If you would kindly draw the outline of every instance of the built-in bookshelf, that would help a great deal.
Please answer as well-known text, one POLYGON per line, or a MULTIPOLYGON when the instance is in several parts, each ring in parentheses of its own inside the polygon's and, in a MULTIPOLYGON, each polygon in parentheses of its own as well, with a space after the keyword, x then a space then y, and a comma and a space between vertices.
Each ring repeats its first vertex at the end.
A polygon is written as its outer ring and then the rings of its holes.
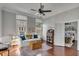
POLYGON ((47 44, 51 46, 55 45, 54 44, 54 30, 53 29, 49 29, 47 32, 47 44))
MULTIPOLYGON (((68 47, 72 47, 74 43, 75 42, 76 42, 77 38, 77 22, 68 22, 70 23, 65 23, 65 46, 68 47), (73 41, 74 41, 74 42, 73 43, 73 41)), ((76 46, 75 45, 75 47, 76 47, 76 46)), ((76 44, 76 43, 75 43, 75 44, 76 44)))
POLYGON ((18 34, 22 33, 26 33, 27 31, 27 17, 22 15, 16 15, 16 33, 18 34))
POLYGON ((40 19, 36 19, 36 20, 35 24, 36 22, 35 27, 35 33, 36 33, 41 36, 42 36, 43 26, 43 24, 41 20, 40 19))

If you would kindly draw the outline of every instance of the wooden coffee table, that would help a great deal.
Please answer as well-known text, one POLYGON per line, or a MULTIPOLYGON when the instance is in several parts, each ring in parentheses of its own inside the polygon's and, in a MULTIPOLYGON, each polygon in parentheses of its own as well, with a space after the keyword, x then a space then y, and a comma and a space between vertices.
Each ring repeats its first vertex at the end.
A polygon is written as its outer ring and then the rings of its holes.
POLYGON ((42 47, 42 43, 41 40, 33 40, 35 41, 31 41, 30 40, 29 45, 32 50, 41 48, 42 47))

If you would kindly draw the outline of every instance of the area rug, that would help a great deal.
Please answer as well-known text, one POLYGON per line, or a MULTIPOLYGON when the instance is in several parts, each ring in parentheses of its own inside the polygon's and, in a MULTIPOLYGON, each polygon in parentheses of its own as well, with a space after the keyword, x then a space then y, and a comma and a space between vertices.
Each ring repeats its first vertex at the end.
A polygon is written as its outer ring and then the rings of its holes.
POLYGON ((21 50, 21 55, 24 56, 44 56, 45 55, 46 57, 47 53, 48 55, 47 50, 53 48, 49 46, 45 44, 47 43, 43 43, 42 48, 33 50, 28 46, 27 47, 23 47, 21 50))

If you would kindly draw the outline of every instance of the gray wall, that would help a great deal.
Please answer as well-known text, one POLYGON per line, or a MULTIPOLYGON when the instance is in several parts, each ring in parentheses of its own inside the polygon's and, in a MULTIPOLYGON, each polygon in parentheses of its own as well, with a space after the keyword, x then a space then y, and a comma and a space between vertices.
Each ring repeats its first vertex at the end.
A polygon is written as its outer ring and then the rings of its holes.
POLYGON ((2 35, 2 11, 1 13, 2 10, 0 8, 0 38, 2 35))
POLYGON ((77 48, 79 51, 79 19, 77 25, 78 23, 77 31, 78 29, 77 36, 77 41, 78 39, 77 44, 77 48))
POLYGON ((28 16, 27 25, 27 33, 31 33, 35 32, 35 18, 29 17, 28 16))
POLYGON ((10 35, 14 35, 16 31, 16 14, 10 13, 12 12, 2 11, 2 34, 3 36, 10 35))

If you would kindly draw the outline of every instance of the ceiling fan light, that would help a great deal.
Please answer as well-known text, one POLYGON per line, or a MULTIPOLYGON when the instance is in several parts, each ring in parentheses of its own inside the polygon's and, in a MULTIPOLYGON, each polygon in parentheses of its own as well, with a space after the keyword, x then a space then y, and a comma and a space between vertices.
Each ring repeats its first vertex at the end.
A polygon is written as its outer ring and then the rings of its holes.
POLYGON ((36 14, 35 12, 35 15, 39 15, 38 11, 36 14))

